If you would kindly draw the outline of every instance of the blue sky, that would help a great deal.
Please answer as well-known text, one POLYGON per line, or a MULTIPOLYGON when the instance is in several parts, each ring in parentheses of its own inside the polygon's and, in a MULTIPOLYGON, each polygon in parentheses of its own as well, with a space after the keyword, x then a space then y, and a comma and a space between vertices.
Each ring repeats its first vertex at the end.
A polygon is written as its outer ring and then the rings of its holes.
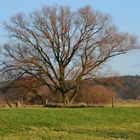
MULTIPOLYGON (((1 0, 0 3, 0 43, 2 43, 5 41, 4 32, 2 28, 2 22, 7 20, 12 16, 19 12, 28 13, 40 8, 46 5, 64 5, 69 6, 73 9, 76 9, 83 6, 88 5, 92 6, 94 10, 95 9, 108 14, 112 17, 112 22, 118 27, 120 31, 124 32, 128 32, 134 34, 136 34, 139 38, 140 41, 140 1, 138 0, 1 0)), ((122 56, 116 57, 111 60, 109 64, 112 68, 112 72, 113 71, 120 74, 121 75, 140 75, 140 50, 134 50, 136 51, 129 52, 129 53, 122 56)))

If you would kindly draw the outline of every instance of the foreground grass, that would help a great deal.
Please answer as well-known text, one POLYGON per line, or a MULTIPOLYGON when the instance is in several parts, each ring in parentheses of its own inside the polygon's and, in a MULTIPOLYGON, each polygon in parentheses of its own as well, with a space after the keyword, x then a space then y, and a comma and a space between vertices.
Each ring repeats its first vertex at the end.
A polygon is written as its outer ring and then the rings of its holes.
POLYGON ((50 109, 52 108, 20 109, 0 109, 0 139, 3 140, 116 140, 114 139, 121 140, 127 139, 134 140, 140 140, 140 107, 114 108, 80 108, 76 109, 64 108, 56 108, 50 109))

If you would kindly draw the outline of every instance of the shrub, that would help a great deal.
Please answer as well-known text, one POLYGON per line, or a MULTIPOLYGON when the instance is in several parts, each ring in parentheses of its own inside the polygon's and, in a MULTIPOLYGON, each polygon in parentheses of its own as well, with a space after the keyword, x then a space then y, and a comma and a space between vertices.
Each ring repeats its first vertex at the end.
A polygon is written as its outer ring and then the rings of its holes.
POLYGON ((92 86, 82 89, 82 91, 78 98, 77 98, 76 102, 83 102, 89 104, 87 105, 92 104, 96 104, 94 105, 99 104, 104 104, 111 103, 113 97, 115 97, 115 93, 112 89, 99 85, 97 86, 92 86))

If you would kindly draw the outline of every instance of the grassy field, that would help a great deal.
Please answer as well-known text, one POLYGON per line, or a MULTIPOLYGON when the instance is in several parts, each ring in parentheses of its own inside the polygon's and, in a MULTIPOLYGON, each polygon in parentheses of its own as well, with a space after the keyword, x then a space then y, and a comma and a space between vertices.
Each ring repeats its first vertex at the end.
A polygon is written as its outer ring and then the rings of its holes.
POLYGON ((134 140, 140 140, 140 107, 118 107, 114 108, 106 107, 103 108, 99 107, 97 108, 72 108, 74 109, 66 108, 36 108, 14 109, 0 109, 0 140, 123 140, 127 139, 134 140))

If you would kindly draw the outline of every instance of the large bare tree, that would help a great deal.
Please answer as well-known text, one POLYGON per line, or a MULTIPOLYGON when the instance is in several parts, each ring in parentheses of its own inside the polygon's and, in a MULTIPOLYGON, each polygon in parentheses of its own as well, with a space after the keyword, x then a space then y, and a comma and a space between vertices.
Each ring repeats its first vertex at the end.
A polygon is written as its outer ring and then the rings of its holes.
POLYGON ((125 53, 136 46, 136 37, 127 34, 119 32, 115 26, 111 24, 109 17, 99 12, 93 11, 91 7, 87 6, 74 11, 67 7, 46 7, 39 11, 36 11, 27 16, 23 14, 18 14, 10 19, 11 22, 5 23, 5 27, 8 32, 8 35, 10 39, 9 43, 3 45, 4 62, 2 62, 3 66, 1 71, 6 72, 10 72, 14 78, 30 75, 35 78, 44 85, 47 85, 50 90, 52 94, 61 96, 64 103, 72 102, 73 100, 80 91, 82 83, 84 79, 92 78, 97 70, 110 58, 125 53))

